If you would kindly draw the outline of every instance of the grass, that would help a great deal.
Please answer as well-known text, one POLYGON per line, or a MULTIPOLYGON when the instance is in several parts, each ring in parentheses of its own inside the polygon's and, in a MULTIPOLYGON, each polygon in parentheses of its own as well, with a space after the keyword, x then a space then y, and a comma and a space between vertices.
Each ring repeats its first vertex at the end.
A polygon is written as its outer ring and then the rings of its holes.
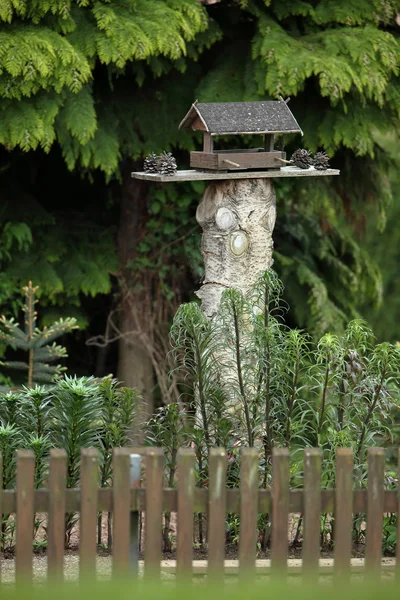
POLYGON ((398 600, 399 594, 399 585, 392 582, 385 583, 379 582, 369 582, 342 585, 339 581, 336 585, 318 584, 310 585, 300 584, 295 587, 279 582, 263 584, 257 584, 246 582, 231 584, 223 590, 221 586, 208 584, 200 585, 189 584, 173 585, 166 585, 159 583, 130 581, 113 582, 49 584, 37 587, 19 585, 15 586, 1 586, 2 600, 54 600, 55 596, 59 600, 86 600, 91 597, 100 600, 131 600, 136 597, 142 600, 189 600, 221 600, 221 596, 229 596, 229 600, 263 600, 267 597, 277 600, 286 600, 295 594, 297 600, 309 600, 320 598, 322 593, 325 600, 386 600, 398 600))

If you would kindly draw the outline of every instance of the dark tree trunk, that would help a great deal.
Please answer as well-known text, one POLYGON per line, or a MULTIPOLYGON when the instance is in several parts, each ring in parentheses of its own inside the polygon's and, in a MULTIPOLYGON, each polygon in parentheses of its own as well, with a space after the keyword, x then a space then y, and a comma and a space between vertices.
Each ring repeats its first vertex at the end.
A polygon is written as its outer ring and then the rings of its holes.
MULTIPOLYGON (((123 180, 121 200, 121 213, 118 237, 118 246, 121 265, 121 276, 120 281, 122 298, 119 324, 122 335, 119 342, 118 378, 122 381, 125 386, 139 389, 142 395, 143 401, 138 416, 139 424, 153 413, 153 400, 154 376, 151 360, 135 329, 135 325, 132 315, 132 304, 137 302, 140 306, 142 293, 140 289, 140 274, 130 269, 129 263, 135 255, 136 247, 144 233, 147 217, 147 183, 132 179, 130 175, 132 171, 140 169, 140 165, 131 161, 126 161, 123 170, 123 180), (125 297, 129 291, 129 300, 125 297)), ((135 426, 134 442, 139 443, 143 442, 141 431, 135 426)))

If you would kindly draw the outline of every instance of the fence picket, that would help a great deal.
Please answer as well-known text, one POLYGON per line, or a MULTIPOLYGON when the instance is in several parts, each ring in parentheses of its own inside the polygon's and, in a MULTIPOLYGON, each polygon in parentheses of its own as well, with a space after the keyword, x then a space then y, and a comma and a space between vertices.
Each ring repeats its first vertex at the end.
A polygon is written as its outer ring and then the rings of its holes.
POLYGON ((16 583, 26 583, 32 580, 33 570, 33 535, 34 513, 34 475, 35 459, 32 450, 17 450, 16 500, 16 583))
POLYGON ((81 491, 80 514, 80 578, 95 578, 96 572, 96 539, 98 504, 98 471, 99 455, 97 450, 93 448, 84 448, 81 452, 81 491))
POLYGON ((209 579, 215 582, 219 582, 223 580, 224 574, 225 545, 226 493, 226 472, 227 468, 226 451, 222 448, 211 448, 209 458, 209 483, 208 506, 208 571, 209 579))
POLYGON ((254 574, 255 568, 257 533, 258 499, 258 451, 253 448, 243 448, 241 455, 240 492, 240 527, 239 550, 239 562, 240 576, 246 578, 254 574))
POLYGON ((272 491, 271 496, 272 518, 271 541, 271 574, 278 577, 287 571, 288 533, 289 493, 289 451, 285 448, 274 448, 272 455, 272 491))
POLYGON ((397 480, 398 478, 397 485, 397 535, 396 556, 396 580, 400 582, 400 448, 398 448, 398 471, 397 480))
POLYGON ((192 574, 193 542, 192 543, 193 533, 194 497, 195 481, 195 456, 192 450, 188 449, 179 449, 177 458, 178 464, 178 486, 177 501, 178 505, 177 516, 177 581, 184 580, 192 574))
POLYGON ((382 448, 369 448, 368 455, 368 498, 367 521, 366 550, 365 558, 366 574, 369 577, 376 577, 380 575, 382 540, 383 517, 384 509, 384 453, 382 448))
POLYGON ((303 564, 304 574, 309 578, 315 579, 318 575, 320 547, 320 526, 321 504, 321 451, 318 449, 306 448, 304 451, 304 496, 306 500, 304 503, 304 519, 303 564))
MULTIPOLYGON (((0 476, 0 516, 2 521, 4 517, 3 510, 2 494, 3 486, 3 478, 4 477, 0 476)), ((1 451, 0 453, 0 472, 2 475, 3 471, 3 457, 1 451)), ((0 555, 0 582, 1 584, 2 575, 1 570, 2 572, 2 559, 0 555)), ((0 544, 0 550, 3 550, 2 546, 3 540, 0 544)))
POLYGON ((353 507, 353 451, 349 448, 338 448, 336 454, 336 479, 335 502, 335 510, 334 517, 335 521, 334 558, 334 563, 335 577, 341 580, 348 579, 350 575, 351 551, 352 547, 353 507))
POLYGON ((65 524, 66 502, 65 494, 66 486, 67 464, 67 455, 65 450, 61 449, 52 449, 50 453, 49 486, 48 531, 48 575, 53 579, 62 579, 63 575, 64 548, 65 546, 65 524))
POLYGON ((127 574, 129 567, 130 521, 130 453, 128 449, 122 448, 115 448, 113 452, 113 560, 112 564, 113 570, 113 576, 119 576, 127 574))
POLYGON ((162 448, 152 448, 147 451, 146 458, 146 496, 145 519, 145 576, 150 579, 159 578, 160 574, 162 551, 162 508, 163 486, 163 476, 164 456, 162 448))

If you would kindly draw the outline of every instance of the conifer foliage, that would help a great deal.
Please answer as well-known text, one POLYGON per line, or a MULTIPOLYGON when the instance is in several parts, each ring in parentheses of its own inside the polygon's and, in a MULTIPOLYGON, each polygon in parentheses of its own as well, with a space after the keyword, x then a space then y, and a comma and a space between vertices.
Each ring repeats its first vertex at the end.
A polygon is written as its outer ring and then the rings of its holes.
POLYGON ((99 124, 93 90, 94 67, 99 63, 107 66, 112 77, 134 61, 142 62, 161 56, 174 61, 181 60, 188 52, 188 45, 198 33, 206 30, 208 23, 205 9, 193 0, 115 0, 108 2, 81 0, 35 0, 28 2, 20 0, 5 0, 0 3, 0 143, 10 148, 19 147, 26 151, 40 147, 48 151, 56 138, 60 143, 70 168, 77 153, 85 166, 99 167, 109 172, 117 168, 119 153, 118 142, 115 138, 112 119, 99 124))
MULTIPOLYGON (((338 217, 342 213, 362 229, 366 199, 379 208, 379 222, 384 222, 384 210, 392 194, 386 175, 397 160, 376 142, 375 130, 397 136, 400 129, 399 28, 396 22, 399 0, 226 0, 213 4, 189 0, 4 0, 0 2, 0 144, 7 149, 48 150, 58 143, 68 169, 79 168, 84 175, 99 170, 109 177, 120 177, 121 158, 142 158, 150 152, 173 151, 193 150, 199 141, 194 133, 183 135, 176 126, 195 97, 204 102, 257 100, 291 96, 291 107, 304 132, 303 143, 319 160, 317 169, 327 164, 318 152, 326 151, 342 176, 298 183, 287 180, 276 183, 280 215, 274 232, 276 265, 286 285, 286 298, 292 306, 292 320, 318 337, 329 329, 342 330, 347 319, 359 316, 358 310, 367 300, 376 303, 381 297, 380 275, 367 252, 358 246, 352 233, 342 227, 338 217)), ((171 286, 175 271, 170 259, 176 239, 183 240, 184 251, 179 254, 191 265, 199 263, 191 232, 195 228, 193 203, 202 191, 199 181, 196 188, 170 183, 168 191, 152 190, 148 210, 139 218, 145 225, 131 263, 149 272, 153 269, 162 274, 162 289, 171 286)), ((59 265, 46 259, 55 248, 44 236, 36 235, 40 267, 47 267, 40 286, 51 280, 46 293, 72 294, 73 304, 79 305, 79 294, 110 293, 109 272, 117 272, 116 257, 103 234, 90 243, 90 260, 80 260, 89 251, 83 246, 65 278, 53 267, 59 265)), ((7 281, 26 281, 32 276, 33 254, 23 251, 31 242, 29 228, 23 226, 24 219, 11 214, 8 238, 13 240, 12 256, 18 258, 1 280, 3 297, 7 281)), ((301 140, 287 138, 288 157, 301 140)), ((65 256, 70 256, 70 238, 65 243, 65 256)), ((79 238, 85 242, 92 223, 79 238)), ((12 298, 16 284, 4 299, 12 298)), ((174 280, 175 289, 184 285, 174 280)))
POLYGON ((47 152, 56 140, 60 143, 67 164, 71 169, 79 162, 84 168, 101 169, 110 175, 118 171, 119 159, 127 152, 138 157, 146 148, 148 138, 158 139, 176 129, 176 113, 187 94, 205 101, 255 99, 291 95, 308 144, 313 152, 323 147, 331 156, 343 146, 359 156, 373 156, 375 147, 370 124, 378 124, 382 131, 392 131, 398 123, 399 85, 397 76, 400 53, 395 19, 399 7, 396 0, 319 1, 227 0, 207 9, 197 0, 114 0, 106 1, 68 0, 4 0, 0 5, 0 143, 9 148, 34 149, 40 147, 47 152), (198 70, 193 60, 224 35, 224 52, 215 52, 206 70, 198 70), (154 97, 137 92, 144 80, 149 87, 149 76, 166 74, 168 79, 154 97), (116 87, 123 74, 138 87, 128 90, 129 100, 121 93, 127 82, 120 88, 116 87), (176 81, 171 67, 182 74, 176 81))
POLYGON ((21 361, 1 361, 0 365, 6 368, 25 372, 27 376, 26 385, 31 388, 34 383, 51 383, 60 376, 65 369, 60 365, 49 364, 67 356, 66 350, 63 346, 55 344, 54 340, 77 327, 75 318, 60 319, 48 327, 44 327, 41 331, 36 325, 37 315, 35 308, 36 301, 35 296, 38 289, 29 282, 28 286, 23 288, 25 295, 25 305, 23 309, 25 317, 25 326, 23 330, 13 318, 8 319, 4 316, 0 317, 0 341, 15 350, 21 350, 28 353, 27 362, 21 361))

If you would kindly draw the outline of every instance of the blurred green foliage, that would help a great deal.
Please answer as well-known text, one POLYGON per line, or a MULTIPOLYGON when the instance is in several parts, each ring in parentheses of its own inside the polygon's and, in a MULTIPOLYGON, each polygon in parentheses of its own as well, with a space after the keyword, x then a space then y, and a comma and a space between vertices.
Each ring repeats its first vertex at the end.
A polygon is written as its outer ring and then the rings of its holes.
MULTIPOLYGON (((400 342, 400 271, 399 267, 400 261, 400 230, 398 225, 400 217, 400 183, 399 172, 397 168, 392 168, 389 173, 389 178, 393 192, 393 199, 387 209, 386 227, 383 232, 374 227, 373 215, 369 214, 368 225, 366 232, 361 241, 363 249, 371 255, 382 275, 382 294, 385 301, 379 306, 374 306, 369 300, 363 312, 373 327, 378 339, 387 340, 393 343, 400 342)), ((376 134, 379 145, 383 147, 396 159, 399 153, 399 145, 395 135, 388 135, 384 136, 376 134)))
MULTIPOLYGON (((38 585, 33 587, 21 584, 16 587, 7 585, 1 587, 5 600, 49 600, 55 596, 61 600, 66 600, 73 595, 78 600, 90 597, 95 597, 99 600, 105 600, 114 595, 122 600, 128 600, 134 594, 145 600, 155 600, 161 596, 166 600, 183 600, 189 597, 195 600, 201 600, 205 595, 212 600, 220 598, 222 594, 228 594, 232 600, 241 600, 243 596, 243 587, 236 580, 230 581, 225 584, 214 584, 201 580, 194 582, 182 582, 180 586, 175 586, 175 578, 166 576, 159 582, 146 582, 123 578, 93 583, 82 581, 78 586, 73 582, 68 582, 61 584, 38 585)), ((283 578, 275 582, 267 581, 253 582, 245 580, 246 599, 261 600, 268 593, 278 600, 284 600, 294 593, 299 600, 308 600, 320 597, 322 593, 327 600, 336 600, 340 598, 346 600, 373 600, 377 597, 387 600, 394 600, 398 598, 398 586, 391 580, 378 582, 371 581, 365 582, 355 581, 351 583, 338 581, 336 585, 329 585, 325 579, 313 584, 305 582, 301 582, 293 588, 292 582, 287 583, 283 578)))

